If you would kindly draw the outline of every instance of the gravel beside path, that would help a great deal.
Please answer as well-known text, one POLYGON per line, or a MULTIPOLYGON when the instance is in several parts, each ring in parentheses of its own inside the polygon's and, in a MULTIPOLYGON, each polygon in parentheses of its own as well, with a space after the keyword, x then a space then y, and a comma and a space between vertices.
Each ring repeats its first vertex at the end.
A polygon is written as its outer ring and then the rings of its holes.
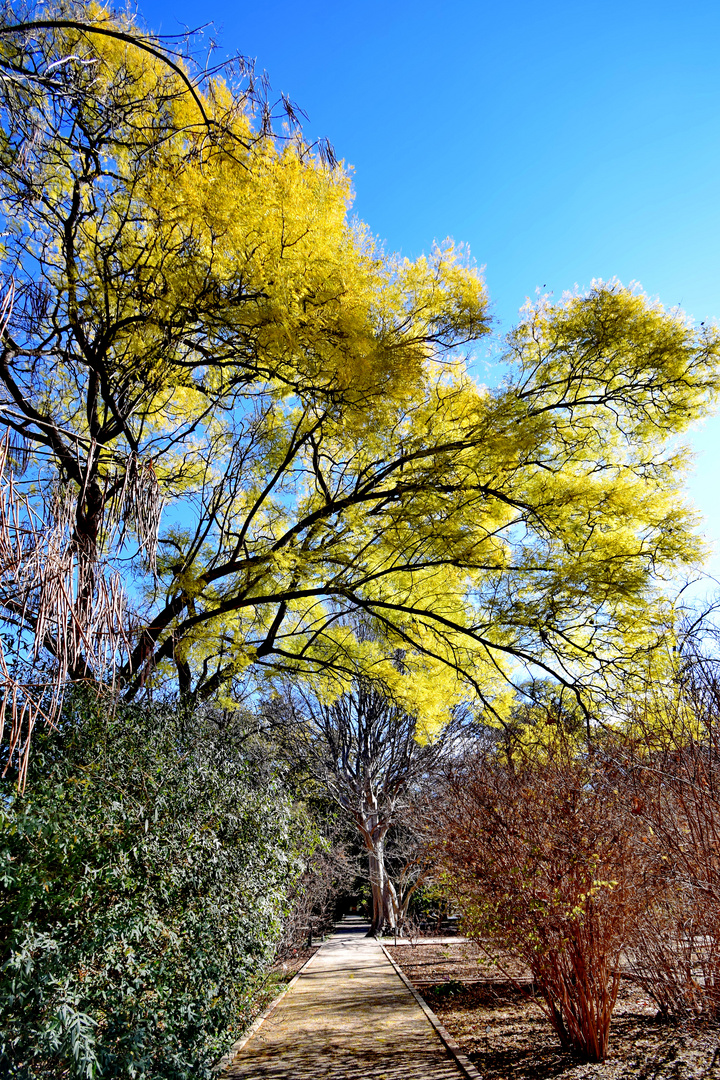
POLYGON ((377 942, 364 936, 368 926, 343 924, 335 935, 319 949, 299 979, 223 1073, 223 1080, 317 1080, 462 1080, 463 1074, 412 996, 393 969, 377 942))

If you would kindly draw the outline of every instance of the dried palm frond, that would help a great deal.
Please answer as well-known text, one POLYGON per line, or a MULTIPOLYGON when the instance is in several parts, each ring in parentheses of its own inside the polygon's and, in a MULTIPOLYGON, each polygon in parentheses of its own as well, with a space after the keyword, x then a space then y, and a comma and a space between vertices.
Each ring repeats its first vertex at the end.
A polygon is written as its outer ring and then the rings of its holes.
POLYGON ((130 527, 134 530, 140 551, 149 569, 155 574, 159 525, 164 504, 152 459, 143 460, 133 452, 127 459, 121 484, 115 496, 107 505, 105 515, 105 524, 118 544, 122 544, 130 527))
POLYGON ((65 689, 71 679, 99 686, 113 685, 119 664, 131 651, 126 599, 119 574, 103 561, 86 562, 73 539, 73 497, 57 488, 53 513, 44 517, 17 485, 8 465, 9 437, 0 442, 0 615, 13 634, 0 635, 0 739, 9 724, 9 749, 6 770, 17 754, 20 788, 25 787, 32 731, 38 721, 55 724, 62 707, 65 689))
POLYGON ((16 290, 14 279, 11 277, 7 288, 0 304, 0 337, 6 328, 14 307, 16 290))

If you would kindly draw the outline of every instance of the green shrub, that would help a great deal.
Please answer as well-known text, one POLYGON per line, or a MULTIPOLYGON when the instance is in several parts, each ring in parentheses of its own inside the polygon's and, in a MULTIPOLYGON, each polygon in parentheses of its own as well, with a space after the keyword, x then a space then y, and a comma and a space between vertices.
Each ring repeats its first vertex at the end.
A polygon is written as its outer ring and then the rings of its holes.
POLYGON ((19 1080, 52 1077, 183 1078, 208 1076, 212 1062, 242 1026, 280 935, 289 895, 313 842, 271 775, 244 760, 238 732, 219 729, 209 718, 186 717, 171 709, 118 708, 113 715, 77 702, 58 730, 39 736, 25 795, 19 795, 7 777, 0 792, 0 1071, 19 1080))
POLYGON ((436 999, 443 999, 453 997, 463 993, 466 989, 465 983, 455 980, 447 980, 449 981, 432 986, 429 991, 436 999))

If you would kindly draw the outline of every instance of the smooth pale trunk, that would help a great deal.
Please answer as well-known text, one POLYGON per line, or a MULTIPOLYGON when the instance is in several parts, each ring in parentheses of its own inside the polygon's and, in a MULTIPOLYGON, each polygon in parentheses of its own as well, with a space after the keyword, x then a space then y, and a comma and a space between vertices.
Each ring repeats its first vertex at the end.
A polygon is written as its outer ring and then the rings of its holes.
POLYGON ((386 929, 395 930, 398 925, 398 902, 395 888, 386 871, 385 864, 384 841, 380 840, 373 843, 371 839, 368 844, 370 879, 373 904, 373 915, 370 933, 374 935, 382 933, 386 929))

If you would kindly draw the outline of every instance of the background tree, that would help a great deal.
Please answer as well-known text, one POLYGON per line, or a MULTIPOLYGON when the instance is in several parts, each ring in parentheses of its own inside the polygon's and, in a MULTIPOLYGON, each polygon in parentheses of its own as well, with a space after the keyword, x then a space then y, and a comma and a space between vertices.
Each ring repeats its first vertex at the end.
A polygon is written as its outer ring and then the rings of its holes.
POLYGON ((518 684, 503 713, 501 724, 490 711, 485 711, 478 720, 484 731, 485 742, 495 747, 511 764, 514 754, 543 740, 543 733, 554 730, 562 733, 572 741, 582 744, 587 736, 587 717, 571 690, 547 678, 533 678, 518 684))
POLYGON ((362 860, 354 827, 312 772, 303 756, 289 752, 292 746, 274 726, 268 726, 268 717, 256 708, 208 709, 221 730, 228 727, 234 732, 242 731, 242 754, 256 775, 269 784, 279 784, 284 795, 294 805, 300 831, 298 844, 305 829, 311 828, 316 846, 306 859, 303 872, 289 891, 291 905, 283 924, 283 935, 277 947, 276 959, 285 964, 307 946, 309 938, 331 932, 344 899, 356 893, 358 880, 363 874, 362 860))
POLYGON ((426 864, 422 844, 409 811, 418 787, 428 786, 441 763, 469 725, 462 709, 434 736, 423 727, 423 721, 392 700, 386 687, 358 678, 350 689, 333 700, 329 695, 286 684, 282 697, 274 697, 264 709, 288 756, 302 760, 311 773, 358 829, 367 854, 372 903, 371 935, 401 927, 412 893, 426 864), (389 874, 386 856, 389 833, 401 825, 401 848, 394 853, 401 894, 389 874))
MULTIPOLYGON (((126 571, 135 610, 132 648, 120 666, 127 694, 171 679, 187 699, 231 698, 244 677, 283 671, 388 677, 387 668, 352 631, 357 612, 375 624, 418 670, 445 665, 493 706, 499 678, 522 665, 537 665, 565 686, 607 688, 646 660, 665 624, 661 580, 699 553, 691 516, 678 497, 682 458, 674 436, 705 410, 717 385, 718 337, 615 283, 529 309, 508 343, 509 378, 497 389, 480 388, 467 372, 457 347, 471 347, 488 328, 484 287, 462 252, 448 244, 413 263, 385 255, 362 226, 348 223, 349 181, 296 139, 277 141, 247 87, 211 76, 191 82, 148 48, 89 32, 91 25, 136 34, 123 18, 80 6, 74 20, 0 33, 5 78, 0 89, 3 272, 16 280, 16 299, 0 350, 1 409, 30 491, 48 520, 63 506, 81 587, 78 603, 89 603, 100 577, 99 555, 126 571)), ((39 626, 31 589, 21 600, 8 586, 0 602, 16 640, 27 642, 39 626)), ((79 653, 70 678, 98 678, 92 659, 79 653)), ((59 652, 52 630, 43 628, 41 646, 51 667, 59 652)))

